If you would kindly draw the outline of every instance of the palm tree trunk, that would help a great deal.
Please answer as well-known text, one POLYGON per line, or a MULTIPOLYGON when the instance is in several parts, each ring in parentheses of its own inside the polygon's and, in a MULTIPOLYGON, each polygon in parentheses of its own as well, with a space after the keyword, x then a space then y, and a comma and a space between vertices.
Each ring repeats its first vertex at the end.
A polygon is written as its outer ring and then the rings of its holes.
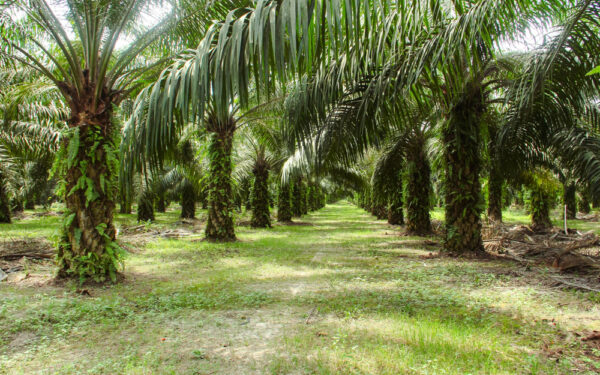
POLYGON ((27 198, 26 209, 35 209, 36 204, 45 204, 47 197, 49 172, 52 166, 52 161, 45 158, 35 161, 29 171, 29 177, 32 184, 30 194, 27 198))
POLYGON ((388 210, 385 203, 377 203, 373 208, 373 215, 376 216, 377 220, 387 220, 388 214, 388 210))
POLYGON ((371 212, 372 201, 371 196, 371 190, 366 188, 363 194, 363 209, 367 212, 371 212))
POLYGON ((209 191, 208 214, 208 219, 205 231, 206 238, 210 240, 221 241, 232 241, 236 239, 234 228, 232 186, 231 174, 232 172, 232 147, 233 137, 235 126, 224 129, 217 129, 214 131, 209 149, 210 161, 209 171, 210 171, 209 191))
POLYGON ((328 197, 326 193, 322 188, 320 191, 320 208, 322 208, 326 207, 327 203, 328 197))
POLYGON ((129 187, 121 181, 119 181, 119 205, 120 207, 119 212, 122 214, 131 214, 132 210, 132 204, 129 192, 133 189, 129 189, 129 187))
POLYGON ((301 217, 302 213, 300 193, 300 180, 296 178, 292 184, 291 193, 291 200, 292 204, 291 209, 293 217, 301 217))
POLYGON ((532 221, 531 227, 533 231, 542 232, 552 227, 552 223, 550 218, 551 198, 544 192, 542 187, 532 187, 532 190, 530 202, 530 209, 532 221))
POLYGON ((268 177, 269 173, 268 166, 258 161, 253 170, 254 177, 254 181, 251 200, 252 200, 252 208, 251 227, 258 228, 264 228, 271 227, 271 222, 269 204, 268 177))
POLYGON ((503 206, 502 201, 502 195, 503 179, 499 169, 498 131, 498 127, 493 123, 488 126, 488 130, 490 139, 488 146, 490 159, 490 169, 488 179, 488 201, 487 212, 488 220, 495 223, 502 223, 502 210, 503 206))
POLYGON ((9 203, 9 208, 12 214, 22 212, 24 211, 24 205, 22 199, 19 197, 14 197, 9 203))
POLYGON ((403 194, 402 177, 400 172, 397 172, 390 183, 390 192, 388 212, 388 223, 392 225, 404 225, 403 198, 403 194))
POLYGON ((321 207, 321 196, 322 190, 321 186, 317 183, 316 182, 313 186, 312 197, 312 207, 313 211, 318 211, 321 207))
POLYGON ((364 198, 365 206, 363 207, 367 212, 372 213, 373 200, 372 197, 372 188, 371 190, 370 188, 365 190, 364 198))
POLYGON ((138 222, 143 222, 154 221, 155 219, 153 202, 154 200, 154 195, 151 191, 146 189, 140 195, 138 199, 137 206, 138 204, 137 211, 137 218, 138 222))
POLYGON ((408 158, 408 164, 407 203, 407 232, 410 234, 421 235, 428 235, 431 231, 430 206, 431 184, 431 172, 429 163, 425 154, 424 143, 420 148, 421 152, 413 152, 408 158))
POLYGON ((446 237, 444 247, 445 251, 455 254, 467 254, 476 255, 484 252, 481 234, 481 188, 479 178, 481 164, 479 152, 480 132, 481 97, 473 95, 455 106, 443 131, 444 155, 446 172, 445 203, 446 237))
POLYGON ((120 203, 120 208, 119 212, 122 214, 131 214, 132 210, 132 205, 129 199, 122 199, 120 203))
POLYGON ((488 185, 488 203, 487 214, 490 221, 498 223, 502 223, 502 186, 503 184, 502 177, 495 166, 492 165, 489 176, 488 185))
POLYGON ((244 202, 245 210, 247 211, 251 211, 252 207, 252 200, 251 195, 252 187, 249 187, 248 191, 244 193, 242 198, 244 202))
POLYGON ((164 192, 160 192, 162 193, 159 193, 156 199, 156 211, 161 213, 165 213, 166 211, 166 207, 165 196, 164 192))
POLYGON ((581 192, 581 199, 579 205, 579 210, 583 213, 588 215, 591 211, 590 200, 590 196, 589 192, 587 188, 583 188, 585 189, 581 192))
POLYGON ((69 124, 77 130, 66 140, 64 146, 67 153, 65 183, 65 200, 67 212, 62 239, 58 251, 59 277, 77 277, 81 279, 91 277, 97 280, 105 280, 108 275, 115 282, 121 251, 116 244, 116 230, 113 224, 113 216, 115 205, 113 198, 116 194, 115 181, 118 161, 115 154, 115 147, 111 133, 110 110, 105 110, 101 114, 87 113, 82 117, 78 111, 69 124))
POLYGON ((278 201, 277 220, 280 222, 290 222, 292 219, 291 196, 290 193, 290 185, 279 184, 278 201))
POLYGON ((373 186, 372 191, 372 214, 379 220, 387 220, 388 216, 388 198, 385 190, 383 186, 373 186))
POLYGON ((567 219, 575 219, 577 211, 576 192, 576 187, 574 183, 570 182, 563 183, 563 201, 566 206, 567 210, 567 219))
POLYGON ((207 209, 208 205, 208 194, 207 190, 204 186, 201 188, 200 195, 199 199, 200 197, 201 208, 203 209, 207 209))
POLYGON ((7 193, 6 184, 2 170, 0 170, 0 223, 11 223, 11 219, 10 204, 7 193))
POLYGON ((314 193, 312 182, 309 182, 307 185, 306 190, 307 212, 311 212, 314 211, 313 201, 313 197, 314 193))
POLYGON ((300 187, 300 200, 302 216, 308 214, 309 209, 308 206, 308 188, 306 182, 303 181, 305 180, 301 180, 300 187))
POLYGON ((196 199, 194 187, 189 181, 184 181, 182 188, 181 195, 181 213, 180 217, 183 219, 194 219, 195 217, 196 203, 196 199))

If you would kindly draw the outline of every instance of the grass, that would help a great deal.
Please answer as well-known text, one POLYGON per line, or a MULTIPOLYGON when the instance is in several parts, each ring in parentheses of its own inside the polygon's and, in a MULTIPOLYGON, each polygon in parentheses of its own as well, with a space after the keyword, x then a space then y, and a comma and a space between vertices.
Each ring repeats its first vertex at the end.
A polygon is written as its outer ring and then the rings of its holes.
MULTIPOLYGON (((178 226, 177 211, 157 215, 157 223, 146 225, 151 232, 121 238, 134 250, 126 259, 125 282, 114 286, 87 288, 91 296, 82 295, 75 284, 59 287, 43 283, 53 270, 36 264, 28 265, 31 277, 19 283, 3 283, 0 287, 0 374, 459 374, 594 374, 600 371, 600 353, 573 335, 600 329, 600 295, 553 288, 544 277, 544 271, 519 269, 516 265, 497 261, 470 261, 427 256, 437 248, 416 237, 400 237, 397 229, 346 203, 338 203, 301 219, 303 225, 275 226, 271 229, 238 228, 238 243, 214 244, 192 239, 166 239, 153 235, 154 231, 178 226)), ((50 237, 59 222, 57 217, 31 217, 0 227, 0 238, 50 237)), ((116 215, 118 226, 135 225, 134 215, 116 215)), ((524 213, 512 211, 505 216, 515 222, 528 222, 524 213)))

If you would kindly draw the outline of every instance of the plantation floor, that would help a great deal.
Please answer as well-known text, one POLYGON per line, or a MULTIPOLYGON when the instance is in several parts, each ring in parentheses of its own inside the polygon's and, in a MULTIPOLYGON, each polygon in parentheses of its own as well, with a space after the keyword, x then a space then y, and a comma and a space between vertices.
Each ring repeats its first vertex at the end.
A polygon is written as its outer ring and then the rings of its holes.
MULTIPOLYGON (((600 346, 597 341, 582 342, 581 338, 600 328, 600 295, 554 288, 544 269, 524 269, 516 264, 497 261, 471 261, 431 256, 439 247, 439 240, 400 236, 401 228, 391 227, 349 204, 339 203, 307 216, 296 224, 261 230, 238 227, 239 243, 213 245, 193 236, 171 240, 160 237, 178 220, 175 213, 159 214, 157 223, 122 231, 130 249, 122 283, 109 287, 56 286, 48 282, 53 268, 31 262, 26 264, 28 277, 0 284, 0 374, 444 374, 594 374, 600 372, 600 346)), ((0 239, 47 237, 58 227, 59 218, 52 215, 23 219, 11 225, 0 226, 0 239)), ((133 216, 121 215, 116 219, 123 229, 135 225, 133 216)), ((193 226, 178 225, 179 230, 192 231, 193 226)), ((194 229, 201 234, 201 222, 194 229)))

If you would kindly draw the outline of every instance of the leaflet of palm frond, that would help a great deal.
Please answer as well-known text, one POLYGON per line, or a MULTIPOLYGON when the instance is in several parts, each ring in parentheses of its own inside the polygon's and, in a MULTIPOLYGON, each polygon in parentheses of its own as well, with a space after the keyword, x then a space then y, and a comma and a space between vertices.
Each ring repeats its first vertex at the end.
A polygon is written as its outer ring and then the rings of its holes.
POLYGON ((594 197, 600 197, 600 137, 592 135, 584 130, 577 128, 572 128, 556 132, 552 138, 552 149, 553 153, 559 156, 561 164, 566 170, 583 179, 590 185, 590 190, 594 197), (569 148, 564 146, 569 144, 569 148))
MULTIPOLYGON (((390 129, 410 127, 417 122, 419 117, 423 118, 439 116, 442 108, 433 106, 431 100, 431 94, 427 88, 421 88, 413 90, 414 95, 399 97, 393 96, 379 99, 371 104, 363 98, 368 96, 372 86, 380 84, 381 78, 377 73, 365 78, 355 87, 347 92, 342 98, 347 98, 331 104, 329 111, 323 119, 319 119, 319 115, 306 115, 300 119, 294 117, 291 111, 295 111, 292 104, 288 103, 288 109, 294 123, 290 125, 298 137, 302 137, 311 132, 317 132, 319 165, 325 164, 323 159, 332 158, 336 163, 340 161, 349 165, 358 157, 370 147, 377 147, 387 135, 390 129)), ((485 62, 478 78, 485 90, 491 91, 507 85, 509 81, 503 77, 506 73, 498 74, 502 71, 515 71, 516 60, 509 56, 485 62)), ((296 94, 296 96, 310 96, 310 89, 305 92, 296 94)), ((302 113, 318 113, 318 111, 309 111, 301 109, 302 113)))
POLYGON ((5 125, 0 131, 0 141, 8 152, 13 156, 29 160, 34 160, 40 158, 46 158, 55 153, 59 148, 61 137, 61 132, 53 121, 47 120, 34 123, 28 122, 13 121, 5 125))
POLYGON ((558 32, 532 54, 524 70, 522 77, 511 94, 513 98, 517 98, 517 104, 520 112, 529 112, 535 104, 536 96, 545 91, 551 90, 558 94, 563 100, 575 108, 580 108, 589 94, 596 94, 600 86, 600 76, 586 76, 587 72, 597 65, 600 61, 597 51, 600 49, 600 36, 598 32, 600 25, 600 0, 586 0, 578 2, 557 30, 558 32))
POLYGON ((584 113, 582 117, 583 126, 587 126, 589 130, 595 132, 596 134, 600 133, 600 102, 596 101, 587 104, 584 113))
POLYGON ((399 173, 402 169, 405 162, 405 153, 410 141, 407 135, 403 134, 390 141, 388 145, 383 149, 383 153, 376 163, 375 169, 371 178, 371 186, 381 186, 384 188, 388 188, 387 183, 393 173, 399 173))
POLYGON ((14 78, 12 82, 0 94, 0 105, 4 113, 4 121, 43 120, 66 121, 69 116, 69 110, 58 88, 49 80, 45 77, 41 77, 37 76, 37 72, 31 69, 26 69, 23 74, 19 74, 19 78, 14 78))
POLYGON ((559 96, 547 91, 544 94, 544 100, 540 100, 533 107, 533 111, 526 118, 521 115, 513 117, 508 117, 512 122, 507 123, 501 130, 499 140, 502 165, 511 167, 505 168, 505 174, 519 174, 523 169, 533 168, 537 165, 544 165, 560 173, 560 169, 567 169, 588 182, 592 188, 593 194, 597 194, 600 189, 600 159, 599 136, 580 126, 576 112, 567 102, 563 102, 559 96), (518 117, 522 122, 513 121, 518 117))
POLYGON ((281 182, 285 184, 289 183, 294 177, 301 176, 308 176, 314 168, 315 144, 314 140, 309 144, 300 145, 293 154, 289 156, 283 164, 281 172, 281 182))
POLYGON ((378 21, 394 14, 387 23, 387 35, 377 43, 383 44, 392 39, 403 40, 405 17, 398 16, 407 12, 408 8, 386 1, 372 4, 365 2, 340 2, 336 0, 314 0, 309 2, 294 0, 273 1, 261 0, 253 4, 254 8, 247 8, 231 11, 224 20, 207 29, 204 38, 195 49, 187 51, 179 56, 169 68, 165 69, 154 86, 144 94, 150 98, 151 139, 147 143, 152 148, 171 131, 177 131, 177 124, 173 123, 174 109, 178 107, 184 119, 202 122, 206 119, 204 114, 208 109, 217 119, 226 119, 231 106, 238 103, 244 108, 248 106, 251 89, 260 97, 267 95, 277 86, 277 82, 283 82, 282 87, 295 74, 309 73, 317 62, 328 61, 341 50, 349 50, 360 43, 352 43, 353 39, 364 38, 379 29, 371 26, 378 21))
POLYGON ((181 170, 177 168, 173 168, 168 170, 161 174, 155 175, 153 177, 151 186, 153 191, 157 193, 164 193, 170 190, 177 190, 178 185, 180 185, 182 181, 185 177, 181 170))
POLYGON ((230 11, 235 9, 251 7, 253 3, 251 0, 177 0, 170 3, 176 18, 180 20, 164 37, 156 41, 149 49, 149 54, 160 55, 173 55, 183 50, 197 45, 214 21, 225 19, 230 11))
POLYGON ((507 114, 507 122, 500 130, 498 136, 498 149, 500 153, 501 165, 504 169, 505 174, 519 174, 521 169, 530 168, 537 163, 545 160, 552 135, 555 131, 572 125, 572 114, 568 107, 562 106, 560 102, 549 96, 542 106, 540 102, 531 114, 526 118, 519 116, 517 108, 510 108, 507 114))
POLYGON ((356 168, 352 167, 349 168, 344 166, 330 166, 327 170, 327 179, 337 186, 342 186, 349 189, 353 191, 362 191, 369 186, 369 181, 367 177, 356 168))
MULTIPOLYGON (((332 63, 323 66, 308 80, 303 83, 307 87, 303 89, 308 95, 296 97, 298 113, 312 113, 323 116, 332 102, 336 102, 346 86, 359 81, 367 72, 364 67, 377 66, 376 70, 378 79, 373 81, 363 100, 370 105, 378 106, 380 102, 385 101, 392 95, 403 96, 408 90, 415 89, 424 75, 433 75, 433 85, 429 87, 439 97, 453 97, 463 89, 461 85, 442 85, 437 75, 442 71, 444 81, 460 83, 466 81, 464 73, 478 71, 485 61, 489 61, 493 50, 504 39, 520 35, 529 23, 547 24, 549 18, 573 4, 558 1, 536 2, 503 2, 500 6, 496 1, 464 2, 459 1, 453 3, 461 3, 462 12, 445 14, 439 10, 413 18, 410 43, 401 40, 391 44, 365 43, 359 55, 348 50, 332 63), (375 55, 381 56, 376 65, 368 58, 375 55), (468 62, 467 66, 458 63, 459 61, 468 62), (316 94, 310 95, 313 90, 316 94)), ((381 35, 389 31, 385 22, 379 30, 381 35)), ((383 37, 375 40, 387 40, 383 37)))
POLYGON ((381 122, 386 120, 382 114, 382 109, 376 110, 369 117, 360 117, 362 102, 359 98, 340 102, 318 126, 317 140, 319 164, 326 165, 330 159, 335 159, 334 163, 351 164, 369 147, 378 147, 389 131, 389 126, 382 126, 381 122))

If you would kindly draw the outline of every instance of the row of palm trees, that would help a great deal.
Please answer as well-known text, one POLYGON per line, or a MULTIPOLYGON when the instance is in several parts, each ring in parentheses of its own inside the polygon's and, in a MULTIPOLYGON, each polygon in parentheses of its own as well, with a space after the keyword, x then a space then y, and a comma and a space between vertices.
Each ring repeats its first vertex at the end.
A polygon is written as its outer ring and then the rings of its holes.
MULTIPOLYGON (((142 0, 112 1, 69 0, 66 19, 57 16, 45 0, 16 0, 6 4, 0 32, 3 40, 2 61, 25 67, 52 83, 65 104, 67 130, 62 132, 59 159, 55 169, 65 183, 59 188, 67 208, 59 254, 62 276, 112 277, 120 263, 113 218, 116 195, 126 196, 138 173, 143 172, 146 186, 175 163, 179 142, 192 123, 206 148, 207 239, 235 240, 233 219, 235 159, 240 143, 236 139, 263 127, 278 130, 283 136, 275 153, 267 140, 246 146, 256 154, 252 168, 254 225, 268 225, 265 188, 269 170, 281 169, 278 189, 281 202, 286 202, 288 186, 294 199, 320 186, 309 181, 325 178, 360 191, 367 189, 356 168, 373 148, 384 153, 371 178, 370 197, 378 208, 391 202, 390 221, 403 222, 401 206, 407 206, 407 225, 415 234, 429 231, 430 161, 427 148, 436 143, 442 170, 446 228, 445 251, 461 254, 481 254, 481 180, 485 156, 490 161, 491 213, 497 217, 498 192, 502 177, 533 182, 532 172, 540 166, 586 182, 592 196, 600 195, 600 164, 597 138, 598 76, 585 76, 598 64, 600 0, 526 0, 510 2, 457 0, 399 1, 280 0, 172 1, 172 13, 141 31, 138 25, 150 3, 142 0), (502 54, 502 42, 522 38, 529 26, 555 27, 547 42, 529 54, 502 54), (135 98, 121 138, 117 119, 124 102, 135 98), (408 175, 406 198, 398 188, 401 169, 408 175), (117 47, 125 35, 132 39, 126 47, 117 47)), ((193 185, 196 177, 186 178, 193 185)))

